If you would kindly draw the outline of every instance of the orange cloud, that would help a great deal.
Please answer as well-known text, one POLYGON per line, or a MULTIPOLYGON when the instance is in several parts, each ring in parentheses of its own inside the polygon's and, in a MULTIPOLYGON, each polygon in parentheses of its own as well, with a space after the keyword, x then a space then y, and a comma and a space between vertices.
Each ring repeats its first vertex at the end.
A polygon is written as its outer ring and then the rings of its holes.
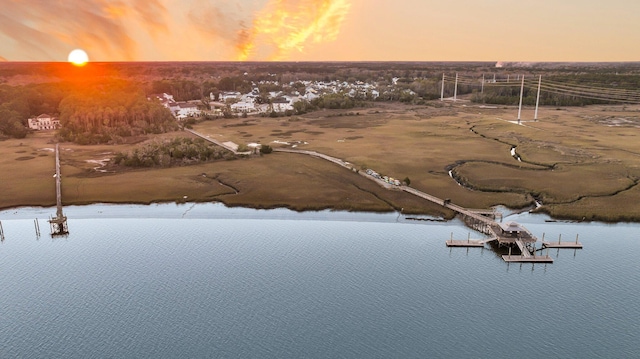
POLYGON ((272 60, 282 60, 293 50, 302 51, 308 43, 318 43, 336 40, 339 33, 340 28, 348 13, 351 5, 348 0, 270 0, 266 5, 254 18, 253 25, 250 29, 243 29, 238 32, 238 60, 245 60, 255 57, 265 57, 272 60))
MULTIPOLYGON (((132 18, 147 31, 155 33, 166 30, 163 23, 168 13, 161 0, 114 0, 84 0, 81 4, 66 1, 10 0, 3 4, 3 10, 0 16, 0 32, 14 41, 19 49, 35 58, 56 59, 60 60, 60 53, 74 47, 83 47, 89 52, 100 53, 101 57, 126 59, 131 60, 136 58, 137 47, 133 39, 129 36, 126 21, 132 18)), ((65 53, 62 58, 67 58, 65 53)))
POLYGON ((52 60, 63 61, 72 48, 81 48, 88 52, 91 58, 100 61, 136 60, 154 58, 158 60, 207 60, 211 59, 264 60, 283 60, 293 51, 303 51, 309 45, 335 40, 350 9, 352 0, 247 0, 242 2, 225 0, 83 0, 82 5, 69 1, 5 0, 0 17, 0 36, 11 40, 9 44, 2 43, 3 48, 11 48, 16 58, 31 60, 52 60))
POLYGON ((201 2, 189 12, 189 22, 206 38, 210 40, 219 40, 234 48, 236 60, 280 60, 285 58, 293 51, 303 51, 308 44, 318 43, 335 40, 351 6, 350 0, 269 0, 262 8, 251 11, 239 5, 232 6, 225 2, 214 4, 207 2, 201 2))

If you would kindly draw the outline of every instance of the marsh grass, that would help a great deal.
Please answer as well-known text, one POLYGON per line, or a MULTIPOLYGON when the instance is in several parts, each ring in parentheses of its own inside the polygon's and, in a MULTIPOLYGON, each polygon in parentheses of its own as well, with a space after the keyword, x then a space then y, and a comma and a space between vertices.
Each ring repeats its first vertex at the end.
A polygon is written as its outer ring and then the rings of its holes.
MULTIPOLYGON (((542 198, 544 206, 541 210, 561 218, 608 220, 640 220, 638 180, 640 176, 640 129, 636 127, 617 127, 586 119, 606 111, 607 116, 625 116, 634 108, 590 107, 559 110, 542 108, 539 122, 524 122, 522 126, 510 122, 518 111, 514 108, 488 109, 471 106, 407 106, 383 103, 361 111, 359 116, 337 116, 329 109, 291 118, 218 119, 193 125, 195 130, 218 139, 243 144, 254 142, 268 144, 276 148, 283 145, 273 141, 289 142, 297 148, 314 150, 346 160, 358 168, 372 168, 381 173, 397 178, 411 178, 411 186, 466 207, 481 208, 502 204, 516 208, 532 206, 534 197, 542 198), (467 187, 459 186, 448 174, 451 168, 467 187), (512 145, 524 161, 520 163, 510 155, 512 145)), ((115 169, 116 173, 96 173, 88 160, 109 157, 108 153, 131 150, 136 144, 109 146, 82 146, 62 144, 64 203, 184 201, 221 201, 229 205, 264 208, 286 207, 298 210, 340 209, 345 210, 386 211, 404 208, 405 213, 427 213, 449 217, 450 212, 401 192, 386 190, 359 175, 322 160, 294 154, 275 153, 259 157, 161 169, 139 170, 115 169)), ((0 145, 1 191, 13 194, 0 198, 0 207, 27 205, 49 205, 54 204, 53 153, 42 148, 53 147, 51 134, 40 133, 21 140, 7 140, 0 145)), ((161 135, 171 137, 186 135, 180 132, 161 135)))

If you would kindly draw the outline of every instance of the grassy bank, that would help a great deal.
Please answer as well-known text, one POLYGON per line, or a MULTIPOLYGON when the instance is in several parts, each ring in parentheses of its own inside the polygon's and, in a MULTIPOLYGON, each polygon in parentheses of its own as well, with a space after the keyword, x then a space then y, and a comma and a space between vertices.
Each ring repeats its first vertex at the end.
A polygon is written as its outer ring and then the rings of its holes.
MULTIPOLYGON (((240 143, 258 142, 278 147, 282 141, 343 159, 361 168, 369 168, 396 178, 410 178, 412 187, 470 208, 486 208, 500 203, 516 209, 532 205, 535 197, 543 202, 541 210, 559 218, 617 221, 640 221, 638 180, 640 175, 639 109, 617 107, 594 107, 569 109, 541 109, 539 122, 525 122, 523 126, 508 122, 515 114, 515 108, 488 109, 470 105, 437 107, 431 106, 409 107, 397 104, 384 104, 377 107, 358 110, 358 115, 342 116, 339 110, 315 112, 304 116, 276 118, 221 119, 197 124, 195 130, 220 140, 240 143), (524 162, 519 162, 509 154, 513 145, 524 162), (465 185, 459 185, 449 176, 450 168, 465 185), (609 120, 623 117, 627 120, 622 127, 609 120)), ((449 211, 403 192, 386 190, 358 174, 322 160, 294 154, 275 153, 260 157, 217 161, 181 167, 141 169, 108 168, 111 172, 103 173, 99 161, 134 148, 140 144, 83 146, 64 143, 62 147, 63 202, 68 205, 94 202, 143 203, 170 201, 219 201, 228 205, 261 208, 285 207, 297 210, 334 209, 360 211, 387 211, 403 209, 403 213, 422 213, 451 217, 449 211)), ((52 133, 39 133, 22 140, 6 140, 0 145, 1 191, 0 207, 55 204, 52 133)), ((162 135, 167 137, 188 136, 183 131, 162 135)))

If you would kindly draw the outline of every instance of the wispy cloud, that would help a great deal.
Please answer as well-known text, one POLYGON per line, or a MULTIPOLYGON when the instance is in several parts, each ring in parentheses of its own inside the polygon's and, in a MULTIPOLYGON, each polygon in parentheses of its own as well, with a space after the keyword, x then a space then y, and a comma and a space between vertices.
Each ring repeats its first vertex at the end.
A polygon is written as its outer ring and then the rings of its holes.
MULTIPOLYGON (((212 52, 211 48, 221 44, 222 50, 216 53, 226 53, 230 60, 284 60, 293 51, 302 51, 311 44, 335 40, 350 9, 350 0, 247 0, 243 2, 224 0, 191 0, 187 1, 163 0, 85 0, 80 3, 69 1, 18 0, 5 0, 0 18, 0 34, 13 41, 13 48, 33 60, 63 60, 70 49, 78 47, 85 49, 93 58, 105 60, 130 60, 149 59, 149 51, 155 51, 156 56, 177 56, 173 58, 156 58, 160 60, 184 59, 203 60, 212 52), (167 51, 166 46, 176 50, 167 51)), ((3 53, 11 59, 11 54, 3 53)))
POLYGON ((283 60, 293 51, 303 51, 305 46, 309 44, 335 40, 342 24, 350 9, 350 0, 269 0, 263 7, 252 12, 249 18, 241 16, 248 11, 240 7, 235 8, 226 2, 213 3, 209 2, 203 2, 189 12, 190 21, 205 37, 221 39, 235 50, 235 60, 283 60))
POLYGON ((283 60, 294 50, 303 51, 305 46, 311 43, 318 43, 335 40, 339 33, 341 26, 347 15, 351 6, 349 0, 270 0, 264 8, 256 15, 250 28, 243 29, 238 35, 238 59, 242 60, 256 56, 276 60, 283 60))
POLYGON ((58 53, 67 51, 71 47, 82 47, 92 52, 97 52, 106 57, 135 60, 137 46, 129 35, 125 20, 132 18, 136 19, 138 24, 148 31, 157 33, 166 30, 163 25, 163 20, 168 14, 160 0, 118 0, 114 1, 102 0, 85 0, 80 3, 68 1, 10 0, 3 3, 3 9, 0 15, 0 32, 14 41, 18 50, 31 54, 33 58, 50 60, 59 58, 58 53))
POLYGON ((189 22, 202 37, 206 43, 209 39, 211 41, 221 41, 231 48, 239 51, 238 42, 245 27, 244 24, 248 17, 241 15, 248 10, 242 8, 240 4, 232 5, 227 2, 221 2, 213 3, 209 1, 200 1, 193 6, 187 14, 189 22))

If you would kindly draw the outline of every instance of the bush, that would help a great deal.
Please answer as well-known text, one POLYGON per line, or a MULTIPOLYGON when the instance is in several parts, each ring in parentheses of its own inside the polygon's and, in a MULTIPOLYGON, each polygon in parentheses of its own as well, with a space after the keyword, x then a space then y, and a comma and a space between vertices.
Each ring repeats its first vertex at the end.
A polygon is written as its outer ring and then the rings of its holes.
POLYGON ((260 149, 260 153, 263 154, 267 154, 272 153, 273 149, 271 146, 267 145, 262 145, 260 149))
POLYGON ((228 159, 227 151, 213 146, 201 139, 177 138, 171 140, 159 141, 154 141, 141 146, 128 153, 116 153, 112 163, 130 167, 156 167, 154 166, 167 167, 176 166, 199 162, 203 162, 221 159, 228 159))

